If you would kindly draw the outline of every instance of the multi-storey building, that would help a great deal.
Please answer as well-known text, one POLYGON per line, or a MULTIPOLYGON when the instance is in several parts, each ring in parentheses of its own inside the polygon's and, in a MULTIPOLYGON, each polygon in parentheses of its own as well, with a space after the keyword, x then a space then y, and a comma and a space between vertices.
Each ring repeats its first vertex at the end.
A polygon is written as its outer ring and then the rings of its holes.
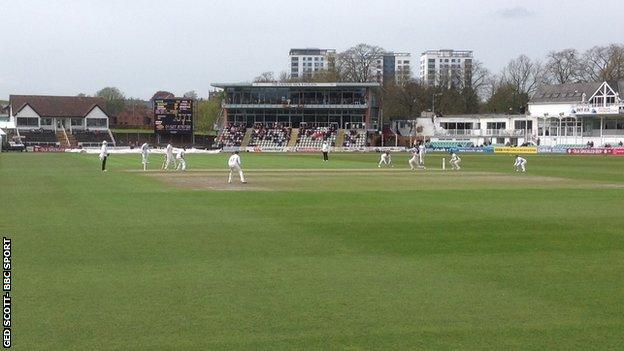
POLYGON ((332 49, 305 48, 303 49, 291 49, 289 53, 290 65, 290 78, 299 78, 312 77, 317 71, 329 69, 333 64, 336 51, 332 49))
POLYGON ((420 72, 419 76, 422 82, 428 85, 433 86, 460 87, 470 82, 471 78, 473 58, 473 51, 444 49, 442 50, 429 50, 422 53, 420 60, 420 72))
POLYGON ((393 81, 399 84, 408 80, 411 78, 411 53, 401 53, 387 52, 377 60, 374 74, 377 81, 382 84, 393 81))

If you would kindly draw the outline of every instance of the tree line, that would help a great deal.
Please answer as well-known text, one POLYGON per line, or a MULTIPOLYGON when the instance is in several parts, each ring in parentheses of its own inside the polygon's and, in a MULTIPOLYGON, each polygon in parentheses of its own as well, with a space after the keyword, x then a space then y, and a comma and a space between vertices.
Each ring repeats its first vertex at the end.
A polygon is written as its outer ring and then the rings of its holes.
MULTIPOLYGON (((434 109, 436 113, 447 114, 496 113, 521 114, 525 113, 528 101, 540 84, 555 84, 611 81, 618 81, 624 79, 624 44, 615 44, 596 46, 581 53, 575 49, 566 49, 550 52, 542 59, 532 59, 524 54, 510 60, 499 73, 493 73, 477 60, 473 60, 470 71, 464 72, 465 79, 461 79, 457 82, 449 82, 446 76, 437 76, 438 85, 430 86, 412 76, 396 81, 384 82, 381 91, 384 113, 387 118, 410 118, 418 116, 423 111, 430 111, 434 109)), ((272 72, 264 72, 255 78, 254 82, 375 82, 375 67, 386 51, 380 47, 362 43, 330 57, 329 67, 310 76, 291 78, 287 72, 282 72, 277 76, 272 72)))

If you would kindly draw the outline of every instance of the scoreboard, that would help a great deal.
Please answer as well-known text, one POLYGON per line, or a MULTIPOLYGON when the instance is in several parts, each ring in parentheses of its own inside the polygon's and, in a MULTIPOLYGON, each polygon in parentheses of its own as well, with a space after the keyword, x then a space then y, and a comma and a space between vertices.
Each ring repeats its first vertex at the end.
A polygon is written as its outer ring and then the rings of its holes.
POLYGON ((155 120, 154 124, 155 132, 159 134, 192 134, 193 130, 193 99, 156 99, 154 102, 154 112, 155 120))

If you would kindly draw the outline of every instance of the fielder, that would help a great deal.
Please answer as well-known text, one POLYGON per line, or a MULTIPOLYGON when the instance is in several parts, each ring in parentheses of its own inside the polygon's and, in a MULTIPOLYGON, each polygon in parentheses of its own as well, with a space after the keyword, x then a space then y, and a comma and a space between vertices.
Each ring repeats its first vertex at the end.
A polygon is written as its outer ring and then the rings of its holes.
POLYGON ((385 152, 381 154, 380 161, 378 165, 379 168, 383 167, 382 166, 382 165, 394 167, 394 165, 392 162, 391 156, 389 151, 385 151, 385 152))
POLYGON ((514 165, 516 173, 517 172, 521 171, 522 172, 526 172, 526 166, 527 160, 524 158, 518 155, 516 155, 516 159, 514 165))
POLYGON ((168 170, 171 165, 172 163, 173 165, 173 169, 175 169, 177 165, 173 154, 173 148, 171 144, 172 143, 169 143, 166 148, 165 153, 165 159, 162 166, 162 170, 168 170))
POLYGON ((452 152, 450 162, 452 166, 452 170, 460 170, 461 168, 459 164, 461 163, 461 158, 454 152, 452 152))
POLYGON ((423 169, 426 169, 425 165, 424 167, 424 162, 425 158, 426 150, 424 143, 424 142, 421 141, 419 144, 418 149, 418 153, 419 167, 423 169))
POLYGON ((147 142, 146 142, 142 144, 141 148, 141 152, 143 168, 144 171, 147 171, 148 163, 149 163, 148 159, 149 155, 149 146, 147 142))
POLYGON ((416 146, 413 150, 412 148, 412 156, 408 161, 409 166, 410 164, 410 168, 412 171, 419 167, 418 161, 419 155, 418 157, 419 151, 419 150, 416 146))
POLYGON ((101 150, 99 157, 102 162, 101 165, 101 170, 104 172, 106 172, 106 163, 108 155, 107 142, 105 139, 102 143, 101 150))
POLYGON ((241 166, 241 162, 240 158, 239 153, 238 151, 235 151, 233 155, 231 155, 228 161, 228 165, 230 170, 229 174, 228 183, 231 183, 232 179, 233 172, 238 172, 240 179, 242 183, 247 183, 244 177, 243 170, 242 172, 241 166))
POLYGON ((180 148, 176 156, 177 161, 177 165, 176 170, 179 171, 185 171, 186 169, 185 152, 186 150, 184 146, 181 150, 180 148))

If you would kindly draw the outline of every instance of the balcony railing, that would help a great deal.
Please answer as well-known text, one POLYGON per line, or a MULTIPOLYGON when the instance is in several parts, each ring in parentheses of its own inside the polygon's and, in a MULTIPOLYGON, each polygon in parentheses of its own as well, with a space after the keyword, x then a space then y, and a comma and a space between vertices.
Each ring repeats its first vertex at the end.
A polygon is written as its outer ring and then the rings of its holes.
POLYGON ((522 137, 526 135, 532 135, 533 132, 532 129, 510 129, 512 130, 504 129, 488 129, 484 130, 480 129, 437 129, 435 134, 439 136, 457 136, 478 137, 493 136, 516 137, 522 137))
POLYGON ((282 103, 236 103, 237 104, 223 102, 222 105, 223 108, 268 108, 274 109, 289 108, 326 108, 357 109, 364 109, 368 108, 368 103, 361 103, 357 102, 353 103, 308 103, 304 104, 282 103))

